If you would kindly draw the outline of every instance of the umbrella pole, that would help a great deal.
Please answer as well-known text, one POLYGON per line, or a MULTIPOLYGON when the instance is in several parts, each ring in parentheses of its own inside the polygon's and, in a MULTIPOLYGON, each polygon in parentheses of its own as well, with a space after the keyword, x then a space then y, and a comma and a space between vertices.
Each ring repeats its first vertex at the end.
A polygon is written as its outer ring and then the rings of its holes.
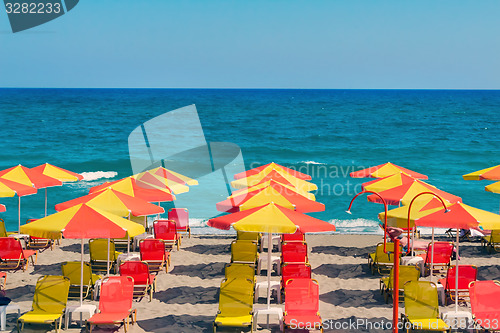
POLYGON ((80 287, 80 306, 84 305, 83 304, 83 271, 84 253, 84 240, 82 237, 81 242, 81 272, 80 276, 81 280, 80 287))
POLYGON ((458 273, 459 267, 458 261, 459 259, 459 230, 457 227, 456 238, 456 244, 457 242, 456 251, 456 263, 455 282, 455 312, 458 312, 458 281, 459 271, 458 273))
POLYGON ((431 259, 431 264, 430 277, 431 282, 432 280, 433 272, 434 254, 434 227, 432 227, 432 240, 431 259))
POLYGON ((268 248, 267 277, 267 309, 270 309, 271 287, 270 289, 271 271, 272 264, 271 259, 271 252, 273 247, 272 240, 272 233, 268 232, 268 248))
POLYGON ((21 213, 21 198, 19 195, 18 200, 18 231, 19 235, 21 233, 20 230, 21 222, 19 221, 21 221, 20 217, 21 213))
POLYGON ((108 240, 107 245, 107 275, 109 278, 110 262, 110 238, 106 239, 108 240))
POLYGON ((415 256, 414 245, 415 238, 416 232, 415 233, 416 229, 416 224, 412 229, 412 237, 411 242, 412 252, 412 256, 415 256))
POLYGON ((47 186, 45 189, 45 218, 47 215, 47 186))
MULTIPOLYGON (((127 233, 127 256, 131 255, 130 254, 130 235, 128 234, 128 230, 127 233)), ((130 213, 129 211, 128 220, 131 220, 130 213)))

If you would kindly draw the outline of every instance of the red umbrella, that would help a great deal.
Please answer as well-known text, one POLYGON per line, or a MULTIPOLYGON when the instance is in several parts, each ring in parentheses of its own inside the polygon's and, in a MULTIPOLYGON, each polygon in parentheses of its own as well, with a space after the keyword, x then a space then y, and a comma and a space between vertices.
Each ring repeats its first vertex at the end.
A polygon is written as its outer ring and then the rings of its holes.
POLYGON ((414 178, 421 179, 428 179, 428 176, 413 171, 396 165, 389 162, 384 164, 379 165, 365 169, 350 173, 351 178, 363 178, 367 177, 376 178, 382 178, 391 175, 399 173, 403 173, 414 178))
POLYGON ((246 177, 254 175, 259 173, 265 169, 267 168, 276 169, 281 169, 297 178, 304 180, 312 180, 311 176, 297 171, 280 165, 273 162, 262 166, 254 168, 250 170, 239 173, 234 175, 234 179, 246 178, 246 177))
POLYGON ((5 205, 0 204, 0 212, 5 212, 6 210, 6 209, 5 205))

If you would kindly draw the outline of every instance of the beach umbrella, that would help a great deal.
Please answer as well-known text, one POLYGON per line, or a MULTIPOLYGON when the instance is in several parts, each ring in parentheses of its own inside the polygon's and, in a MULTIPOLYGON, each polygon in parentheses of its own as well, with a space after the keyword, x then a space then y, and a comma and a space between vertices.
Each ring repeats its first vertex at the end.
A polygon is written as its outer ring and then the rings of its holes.
POLYGON ((434 187, 434 186, 412 177, 407 175, 403 173, 398 173, 396 174, 390 175, 382 178, 378 178, 364 183, 362 185, 362 189, 368 191, 380 192, 389 189, 397 187, 408 183, 412 183, 416 181, 421 182, 429 186, 434 187))
POLYGON ((79 204, 84 203, 109 212, 119 216, 126 217, 132 215, 138 217, 140 216, 153 215, 164 213, 164 209, 139 198, 130 196, 124 193, 109 188, 102 191, 92 193, 69 201, 57 204, 55 208, 58 212, 79 204))
MULTIPOLYGON (((260 232, 268 234, 268 261, 267 278, 268 286, 270 285, 271 269, 272 233, 294 233, 298 227, 302 233, 313 232, 335 231, 335 227, 329 223, 289 209, 273 203, 270 203, 266 205, 215 218, 208 221, 208 225, 212 227, 224 230, 229 230, 232 226, 235 230, 240 231, 260 232)), ((267 301, 267 308, 270 309, 270 288, 268 288, 267 301)))
POLYGON ((164 178, 155 174, 154 172, 150 171, 145 171, 132 176, 136 181, 139 186, 145 187, 150 186, 162 190, 167 190, 175 194, 179 194, 188 192, 189 188, 182 179, 174 180, 168 178, 164 178))
POLYGON ((428 176, 413 171, 396 165, 389 162, 387 163, 371 167, 365 169, 350 173, 351 178, 365 178, 369 177, 372 178, 381 178, 389 176, 394 174, 403 173, 414 178, 419 179, 428 179, 428 176))
MULTIPOLYGON (((83 301, 83 269, 84 239, 99 238, 108 238, 108 254, 109 252, 109 239, 114 238, 133 237, 145 232, 145 228, 141 225, 100 209, 91 206, 86 204, 80 204, 27 224, 21 227, 21 232, 37 237, 52 239, 59 239, 62 237, 70 239, 81 239, 81 274, 80 305, 83 301)), ((109 260, 108 262, 108 273, 109 271, 109 260)))
POLYGON ((462 176, 464 180, 500 180, 500 165, 496 165, 498 166, 491 167, 477 171, 467 174, 462 176))
MULTIPOLYGON (((83 180, 83 176, 79 174, 73 172, 47 163, 31 168, 31 170, 42 174, 46 176, 54 178, 62 182, 62 183, 67 182, 74 182, 78 181, 83 180)), ((47 186, 45 189, 45 216, 47 216, 47 186)))
MULTIPOLYGON (((399 186, 378 192, 388 205, 408 205, 417 194, 424 192, 431 192, 436 195, 451 203, 459 202, 463 201, 460 197, 450 194, 424 182, 415 179, 414 181, 405 183, 399 186)), ((375 195, 370 195, 366 198, 371 202, 382 203, 381 198, 375 195)))
MULTIPOLYGON (((54 178, 45 175, 39 172, 33 171, 30 169, 21 165, 13 167, 0 171, 0 179, 5 181, 9 181, 21 184, 27 187, 32 187, 36 190, 30 194, 35 194, 37 189, 39 189, 54 186, 61 186, 62 182, 54 178)), ((16 192, 18 195, 18 224, 19 230, 21 225, 21 199, 22 195, 17 191, 16 192)))
POLYGON ((3 212, 7 211, 6 210, 6 206, 1 204, 0 205, 0 213, 3 212))
MULTIPOLYGON (((453 228, 457 229, 456 238, 457 247, 456 256, 456 275, 455 280, 458 284, 458 272, 459 268, 458 264, 459 252, 459 229, 468 229, 480 226, 485 229, 493 230, 496 229, 500 229, 500 215, 489 212, 463 204, 459 202, 452 205, 448 206, 446 210, 443 208, 431 214, 415 219, 415 225, 438 227, 445 228, 453 228)), ((455 298, 455 311, 458 311, 458 286, 456 283, 455 298)))
POLYGON ((325 207, 324 204, 311 200, 294 191, 291 191, 284 187, 278 184, 274 184, 258 190, 231 197, 216 204, 217 210, 231 213, 261 206, 273 202, 281 206, 298 211, 303 213, 324 211, 325 207))
POLYGON ((293 186, 303 191, 312 191, 317 190, 317 186, 314 184, 301 179, 295 177, 283 171, 276 170, 272 169, 273 170, 267 171, 267 170, 262 172, 245 178, 241 178, 231 182, 231 186, 237 189, 240 189, 260 184, 261 183, 269 181, 274 180, 286 185, 293 186))
POLYGON ((192 186, 194 185, 198 185, 198 181, 181 174, 165 168, 163 167, 159 167, 154 169, 150 170, 151 172, 160 177, 171 180, 177 182, 181 184, 184 184, 192 186))
POLYGON ((283 166, 273 162, 254 168, 234 175, 234 179, 239 179, 248 177, 259 173, 265 170, 273 170, 271 169, 282 171, 287 173, 297 178, 304 180, 310 180, 312 179, 310 175, 302 173, 292 169, 283 166))
POLYGON ((149 202, 160 202, 171 201, 175 200, 175 196, 167 189, 159 189, 152 186, 143 184, 139 185, 134 178, 130 177, 125 178, 111 182, 106 182, 101 185, 93 187, 90 189, 89 193, 93 193, 107 189, 107 188, 111 188, 119 192, 121 192, 131 196, 140 198, 149 202))
POLYGON ((307 198, 311 200, 316 200, 315 195, 312 193, 302 190, 291 185, 286 185, 279 182, 275 180, 271 180, 263 182, 256 185, 241 189, 233 191, 231 196, 227 197, 229 198, 254 191, 262 189, 271 185, 278 185, 283 187, 283 191, 292 191, 298 193, 307 198))

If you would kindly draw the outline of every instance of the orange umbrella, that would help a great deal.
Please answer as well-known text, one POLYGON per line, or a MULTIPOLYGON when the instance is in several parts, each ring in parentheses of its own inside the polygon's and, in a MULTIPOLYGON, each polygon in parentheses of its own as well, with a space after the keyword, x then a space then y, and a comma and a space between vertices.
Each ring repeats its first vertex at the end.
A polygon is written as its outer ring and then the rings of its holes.
POLYGON ((6 206, 1 204, 0 205, 0 212, 5 212, 6 210, 6 206))
POLYGON ((140 198, 149 202, 160 202, 171 201, 175 200, 175 196, 171 194, 168 190, 164 189, 159 189, 153 186, 141 183, 140 186, 133 177, 127 177, 113 182, 106 182, 101 185, 93 187, 90 189, 89 193, 92 193, 104 190, 108 188, 111 188, 119 192, 121 192, 131 196, 140 198))
POLYGON ((57 211, 61 211, 79 204, 85 203, 93 207, 108 211, 119 216, 127 217, 127 216, 132 215, 137 217, 139 216, 154 215, 164 213, 164 209, 161 207, 150 203, 139 198, 133 197, 121 192, 109 188, 105 190, 92 193, 69 201, 58 204, 54 207, 57 211))
MULTIPOLYGON (((33 171, 30 169, 21 165, 17 166, 0 171, 0 178, 3 182, 8 181, 24 185, 25 188, 30 187, 34 187, 34 192, 27 191, 29 195, 36 193, 36 189, 44 188, 54 186, 58 186, 62 185, 62 182, 54 178, 45 175, 39 172, 33 171)), ((21 196, 20 192, 16 191, 19 197, 18 204, 18 225, 20 230, 21 222, 21 196)))
POLYGON ((300 194, 288 188, 277 183, 275 183, 264 188, 254 191, 231 197, 221 202, 217 203, 217 210, 231 213, 261 206, 272 202, 303 213, 324 211, 325 207, 324 204, 311 200, 300 194))
POLYGON ((234 175, 234 179, 239 179, 248 177, 259 173, 267 169, 271 169, 280 170, 290 174, 297 178, 304 180, 312 180, 311 176, 297 171, 272 162, 268 164, 257 167, 250 170, 239 173, 234 175))
POLYGON ((351 178, 363 178, 367 177, 376 178, 381 178, 395 174, 399 173, 403 173, 414 178, 421 179, 428 179, 428 176, 413 171, 396 165, 389 162, 384 164, 379 165, 365 169, 350 173, 351 178))
MULTIPOLYGON (((32 171, 43 174, 43 175, 54 178, 62 182, 73 182, 83 180, 83 176, 74 172, 46 163, 31 169, 32 171)), ((45 216, 47 216, 47 188, 45 188, 45 216)))

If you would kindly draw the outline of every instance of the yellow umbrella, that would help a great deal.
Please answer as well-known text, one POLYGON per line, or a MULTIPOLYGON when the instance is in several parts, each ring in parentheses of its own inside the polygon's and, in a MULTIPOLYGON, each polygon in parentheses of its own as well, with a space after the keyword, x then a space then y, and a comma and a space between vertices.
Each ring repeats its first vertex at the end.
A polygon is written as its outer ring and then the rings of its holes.
POLYGON ((500 182, 496 182, 496 183, 491 184, 485 187, 485 190, 489 192, 498 193, 500 193, 500 182))
POLYGON ((244 178, 239 179, 231 182, 231 186, 235 188, 240 189, 247 187, 253 186, 267 181, 274 180, 286 185, 292 186, 297 188, 302 191, 312 191, 317 190, 317 186, 314 184, 301 179, 296 178, 293 176, 285 172, 272 169, 272 170, 263 172, 244 178))
POLYGON ((255 191, 260 190, 269 186, 278 185, 279 185, 289 190, 300 194, 311 200, 316 200, 315 195, 306 191, 297 188, 291 185, 286 185, 274 180, 270 180, 270 181, 263 182, 256 185, 238 190, 232 192, 232 195, 227 198, 230 199, 240 195, 255 191))
POLYGON ((496 165, 498 166, 491 167, 477 171, 467 174, 462 176, 464 180, 484 180, 482 179, 491 180, 500 180, 500 165, 496 165))

